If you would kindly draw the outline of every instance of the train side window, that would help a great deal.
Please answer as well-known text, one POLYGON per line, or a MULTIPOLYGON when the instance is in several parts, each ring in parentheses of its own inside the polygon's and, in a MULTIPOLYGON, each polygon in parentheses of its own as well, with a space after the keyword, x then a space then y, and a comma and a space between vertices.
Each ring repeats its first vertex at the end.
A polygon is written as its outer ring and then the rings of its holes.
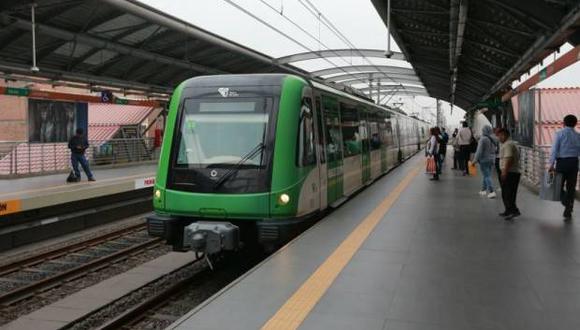
POLYGON ((326 152, 324 132, 323 109, 322 111, 320 97, 316 97, 316 102, 315 100, 316 108, 316 116, 318 136, 318 144, 320 147, 320 163, 323 164, 326 162, 326 152))
POLYGON ((369 115, 370 139, 370 144, 371 150, 376 150, 381 148, 382 141, 381 140, 381 135, 379 129, 380 121, 379 123, 380 118, 378 114, 373 112, 369 115))
POLYGON ((344 146, 344 158, 357 155, 361 153, 362 147, 362 139, 364 138, 359 130, 360 124, 357 109, 354 107, 344 103, 340 103, 341 123, 342 134, 344 146))
POLYGON ((316 163, 314 139, 314 124, 311 98, 306 97, 303 98, 300 113, 298 137, 298 150, 297 165, 300 167, 312 165, 316 163))

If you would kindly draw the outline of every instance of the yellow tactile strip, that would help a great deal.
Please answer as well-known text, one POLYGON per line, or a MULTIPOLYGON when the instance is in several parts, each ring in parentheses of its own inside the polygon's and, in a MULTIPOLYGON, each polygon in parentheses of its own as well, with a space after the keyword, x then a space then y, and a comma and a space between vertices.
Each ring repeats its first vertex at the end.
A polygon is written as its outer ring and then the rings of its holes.
POLYGON ((417 167, 412 169, 388 196, 365 218, 318 268, 286 302, 269 320, 262 328, 263 330, 296 329, 300 326, 314 307, 361 246, 375 227, 381 220, 419 172, 422 167, 417 167))

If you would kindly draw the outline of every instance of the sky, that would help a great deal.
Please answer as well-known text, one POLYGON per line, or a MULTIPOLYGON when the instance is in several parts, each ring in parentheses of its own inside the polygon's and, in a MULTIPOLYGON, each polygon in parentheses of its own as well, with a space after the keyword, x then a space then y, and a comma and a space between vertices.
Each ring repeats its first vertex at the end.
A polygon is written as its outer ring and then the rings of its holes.
MULTIPOLYGON (((373 6, 370 0, 310 0, 325 17, 349 40, 345 41, 335 35, 319 20, 316 12, 308 9, 307 0, 211 0, 195 1, 173 0, 139 0, 145 3, 199 27, 273 57, 279 57, 302 52, 330 48, 348 48, 352 45, 358 48, 365 48, 386 50, 388 31, 373 6), (259 22, 233 6, 231 1, 295 40, 290 40, 279 33, 259 22), (291 20, 301 28, 298 28, 286 19, 291 20)), ((402 103, 402 108, 409 113, 416 113, 425 117, 433 117, 427 113, 435 111, 436 100, 429 97, 406 97, 397 95, 391 99, 389 103, 402 103)), ((551 87, 580 86, 580 62, 576 65, 541 83, 540 87, 551 87)), ((464 115, 464 111, 455 107, 453 111, 447 102, 442 102, 442 108, 450 127, 457 125, 464 115)), ((293 64, 309 71, 330 67, 333 65, 321 60, 314 60, 293 64)), ((357 58, 333 59, 334 65, 359 64, 368 64, 357 58)), ((398 61, 393 61, 385 59, 368 59, 375 64, 387 64, 407 67, 411 67, 398 61)), ((392 51, 398 51, 396 44, 392 39, 392 51)), ((548 66, 553 57, 543 63, 548 66)), ((538 68, 533 68, 531 74, 537 72, 538 68)), ((561 54, 567 49, 564 45, 561 54)))

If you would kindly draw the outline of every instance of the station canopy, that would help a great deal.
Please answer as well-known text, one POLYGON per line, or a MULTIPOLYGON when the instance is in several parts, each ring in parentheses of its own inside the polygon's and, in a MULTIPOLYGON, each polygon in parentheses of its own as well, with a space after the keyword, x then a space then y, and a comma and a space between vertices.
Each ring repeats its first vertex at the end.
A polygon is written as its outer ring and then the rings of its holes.
MULTIPOLYGON (((399 93, 410 95, 427 95, 412 67, 364 65, 338 66, 313 72, 300 69, 292 64, 312 59, 352 56, 385 58, 384 50, 368 50, 340 49, 298 54, 276 59, 221 37, 134 0, 2 0, 0 4, 0 79, 15 79, 34 76, 47 79, 56 85, 64 81, 80 83, 93 89, 116 87, 122 90, 139 91, 148 95, 162 94, 166 96, 180 82, 193 76, 232 73, 292 73, 318 80, 348 91, 369 97, 399 93), (33 5, 34 3, 35 43, 33 47, 33 5), (35 49, 37 70, 33 70, 33 49, 35 49), (368 87, 370 82, 375 82, 374 88, 368 87)), ((404 55, 396 52, 391 59, 404 63, 404 55)))
POLYGON ((405 59, 404 53, 394 52, 387 58, 385 50, 375 49, 327 49, 323 50, 294 54, 275 59, 279 64, 293 64, 298 65, 306 61, 323 60, 321 64, 325 64, 325 68, 309 72, 310 75, 319 79, 328 84, 336 84, 342 87, 347 86, 355 89, 370 98, 375 97, 379 103, 392 95, 417 96, 428 96, 427 92, 411 66, 405 59), (348 62, 355 60, 360 64, 348 62), (340 63, 341 59, 346 65, 340 63), (378 64, 382 59, 384 63, 378 64))
POLYGON ((305 72, 289 65, 279 64, 268 56, 223 38, 133 0, 35 0, 36 45, 37 73, 30 69, 33 65, 32 42, 32 1, 22 0, 1 0, 0 8, 0 78, 9 79, 12 74, 33 75, 54 80, 79 82, 91 85, 111 86, 155 93, 167 94, 180 82, 188 78, 200 75, 231 73, 257 73, 280 72, 305 74, 305 72))
POLYGON ((566 42, 576 45, 580 42, 580 1, 573 0, 417 0, 371 0, 386 26, 388 21, 388 5, 390 1, 390 19, 391 33, 405 57, 412 64, 416 74, 431 96, 446 100, 467 110, 475 104, 509 88, 510 84, 566 42))

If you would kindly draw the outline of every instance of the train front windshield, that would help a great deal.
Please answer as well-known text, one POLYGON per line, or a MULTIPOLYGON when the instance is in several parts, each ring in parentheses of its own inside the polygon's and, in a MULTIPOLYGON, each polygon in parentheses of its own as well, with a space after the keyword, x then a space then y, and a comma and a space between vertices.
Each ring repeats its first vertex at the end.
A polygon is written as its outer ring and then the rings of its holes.
POLYGON ((270 158, 268 152, 268 140, 272 117, 273 98, 256 98, 186 99, 183 105, 177 138, 177 142, 174 146, 174 184, 184 190, 207 192, 257 192, 266 190, 264 179, 270 158))

